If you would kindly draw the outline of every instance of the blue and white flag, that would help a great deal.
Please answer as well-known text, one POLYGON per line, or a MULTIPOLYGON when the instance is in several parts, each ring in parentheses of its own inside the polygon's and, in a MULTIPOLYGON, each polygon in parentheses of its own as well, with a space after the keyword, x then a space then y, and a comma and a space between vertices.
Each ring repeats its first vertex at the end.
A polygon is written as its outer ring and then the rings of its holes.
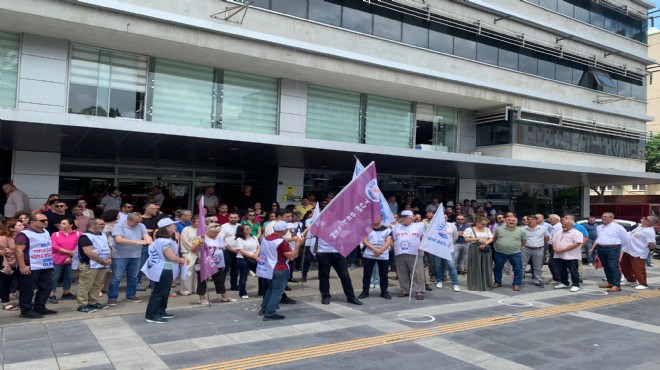
MULTIPOLYGON (((382 225, 387 226, 391 225, 395 221, 394 217, 385 197, 381 191, 380 196, 380 201, 379 205, 382 218, 382 225)), ((364 167, 356 157, 356 162, 354 170, 353 179, 359 175, 364 169, 364 167)))
MULTIPOLYGON (((447 230, 447 224, 444 216, 444 212, 438 211, 434 215, 428 228, 422 238, 419 248, 420 249, 427 252, 444 259, 451 261, 452 257, 451 248, 453 244, 452 235, 449 234, 447 230)), ((444 208, 442 203, 438 209, 443 210, 444 208)))

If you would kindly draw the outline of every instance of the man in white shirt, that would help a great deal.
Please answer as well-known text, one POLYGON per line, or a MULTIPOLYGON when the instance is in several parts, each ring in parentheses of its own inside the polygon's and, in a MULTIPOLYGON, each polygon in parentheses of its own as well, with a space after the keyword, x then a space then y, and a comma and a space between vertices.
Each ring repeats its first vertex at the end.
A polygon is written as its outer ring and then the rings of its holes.
POLYGON ((542 272, 544 253, 544 248, 550 239, 550 235, 547 229, 543 226, 538 225, 537 218, 533 215, 527 216, 527 225, 522 228, 525 233, 528 241, 522 250, 523 269, 531 259, 532 263, 533 269, 533 277, 534 285, 544 288, 544 282, 542 276, 542 272))
MULTIPOLYGON (((561 281, 559 269, 554 258, 554 251, 551 244, 548 250, 548 268, 553 278, 547 282, 559 282, 561 281)), ((554 240, 554 235, 562 231, 562 226, 560 222, 560 217, 556 214, 550 214, 548 217, 548 222, 552 229, 549 229, 550 237, 550 241, 554 240)))
POLYGON ((595 249, 601 261, 608 282, 599 284, 600 288, 608 289, 608 292, 616 292, 621 291, 620 285, 621 273, 619 266, 619 259, 622 245, 627 244, 629 240, 629 236, 624 227, 614 221, 614 214, 610 212, 605 212, 602 216, 602 225, 597 226, 597 238, 592 247, 590 254, 595 249))
POLYGON ((652 226, 658 223, 658 217, 652 216, 648 216, 641 219, 641 224, 630 233, 630 242, 624 245, 622 249, 623 251, 620 266, 622 273, 625 277, 628 285, 633 284, 637 282, 636 290, 644 290, 649 289, 646 278, 646 260, 650 251, 654 249, 656 244, 654 227, 652 226))
POLYGON ((448 217, 445 213, 444 217, 446 224, 446 232, 449 237, 448 241, 450 246, 450 251, 452 255, 452 260, 447 260, 437 256, 431 255, 434 260, 435 275, 437 280, 436 288, 443 288, 444 274, 443 270, 446 268, 449 272, 451 282, 454 291, 459 292, 460 290, 457 269, 455 261, 456 261, 456 257, 454 244, 459 236, 456 226, 452 223, 448 222, 448 217))
POLYGON ((224 255, 226 267, 229 271, 230 281, 230 290, 238 290, 238 271, 236 257, 238 252, 234 249, 236 245, 236 239, 235 237, 237 228, 239 224, 239 215, 236 211, 229 214, 229 222, 222 225, 220 234, 225 242, 226 246, 224 250, 224 255))

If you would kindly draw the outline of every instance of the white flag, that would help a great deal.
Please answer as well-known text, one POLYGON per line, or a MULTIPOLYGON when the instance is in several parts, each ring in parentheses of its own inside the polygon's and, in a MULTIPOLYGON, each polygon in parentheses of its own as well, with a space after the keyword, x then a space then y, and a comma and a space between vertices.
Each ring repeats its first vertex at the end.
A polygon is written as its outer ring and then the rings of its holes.
MULTIPOLYGON (((387 226, 395 222, 395 220, 390 208, 384 195, 381 191, 380 193, 380 210, 382 218, 382 225, 387 226)), ((354 170, 353 179, 359 175, 364 169, 364 167, 356 157, 356 161, 354 170)))
POLYGON ((447 232, 447 224, 444 217, 444 206, 441 204, 431 221, 428 228, 424 234, 419 249, 423 250, 434 255, 447 260, 452 260, 451 246, 453 245, 453 236, 447 232))

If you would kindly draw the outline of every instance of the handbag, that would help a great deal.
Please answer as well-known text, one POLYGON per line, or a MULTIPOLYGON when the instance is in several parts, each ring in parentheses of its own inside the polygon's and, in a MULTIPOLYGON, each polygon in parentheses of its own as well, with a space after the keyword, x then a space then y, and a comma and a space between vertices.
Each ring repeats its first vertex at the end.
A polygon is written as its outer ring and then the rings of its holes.
POLYGON ((593 265, 595 269, 599 269, 603 267, 602 263, 599 257, 600 256, 595 256, 594 260, 593 265))
MULTIPOLYGON (((492 248, 491 245, 487 245, 485 248, 481 249, 478 248, 479 244, 479 242, 473 242, 472 244, 476 246, 480 252, 485 253, 490 253, 492 248)), ((470 227, 474 236, 476 237, 476 233, 472 227, 470 227)))

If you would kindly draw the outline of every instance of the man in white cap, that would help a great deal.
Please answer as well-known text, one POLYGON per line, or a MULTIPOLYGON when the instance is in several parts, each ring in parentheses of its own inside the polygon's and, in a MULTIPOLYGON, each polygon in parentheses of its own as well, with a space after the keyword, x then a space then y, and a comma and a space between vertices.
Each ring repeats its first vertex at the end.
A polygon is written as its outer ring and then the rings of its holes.
POLYGON ((304 239, 300 238, 296 236, 292 238, 295 243, 293 250, 284 238, 288 231, 287 223, 283 221, 276 221, 273 226, 273 233, 265 237, 261 245, 257 268, 257 276, 268 280, 268 288, 264 296, 262 301, 260 314, 264 315, 263 321, 277 320, 281 320, 285 318, 284 316, 276 313, 277 306, 281 299, 289 277, 289 270, 288 263, 296 258, 304 239))
POLYGON ((405 210, 401 212, 401 224, 395 225, 392 232, 394 243, 395 260, 401 291, 397 297, 406 297, 409 293, 411 275, 413 282, 413 289, 415 289, 417 300, 423 300, 425 296, 424 267, 423 262, 420 257, 423 257, 423 252, 418 249, 424 232, 424 223, 413 223, 413 212, 409 210, 405 210), (416 258, 421 259, 415 264, 416 258))

